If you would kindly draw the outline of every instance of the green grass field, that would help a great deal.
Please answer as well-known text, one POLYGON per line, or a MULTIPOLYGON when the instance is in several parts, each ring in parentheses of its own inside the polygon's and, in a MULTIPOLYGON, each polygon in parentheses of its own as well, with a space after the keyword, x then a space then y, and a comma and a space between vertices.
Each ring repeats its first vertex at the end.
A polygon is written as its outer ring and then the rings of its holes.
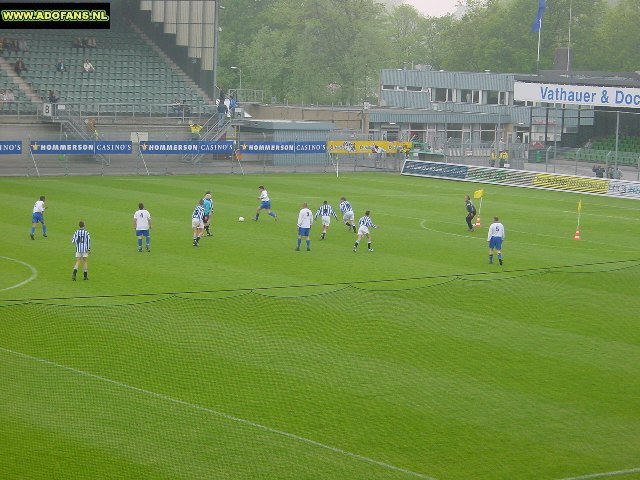
POLYGON ((248 176, 0 179, 0 385, 0 479, 434 479, 438 480, 640 478, 640 295, 640 204, 636 201, 369 173, 248 176), (335 220, 325 241, 319 241, 320 225, 312 227, 312 252, 295 251, 297 213, 305 200, 314 212, 325 198, 336 208, 343 194, 353 203, 358 218, 367 208, 379 228, 372 231, 374 252, 352 251, 355 235, 335 220), (191 247, 191 211, 206 189, 214 193, 213 237, 203 238, 199 248, 191 247), (92 236, 89 281, 70 281, 75 252, 70 238, 81 218, 92 236), (141 200, 153 215, 152 253, 138 253, 131 218, 141 200), (505 223, 504 266, 487 264, 486 229, 495 214, 505 223), (485 187, 480 229, 467 233, 463 194, 485 187), (41 194, 47 197, 48 238, 29 239, 31 207, 41 194), (265 183, 280 221, 263 215, 253 223, 259 185, 265 183), (574 241, 578 199, 582 199, 581 241, 574 241))

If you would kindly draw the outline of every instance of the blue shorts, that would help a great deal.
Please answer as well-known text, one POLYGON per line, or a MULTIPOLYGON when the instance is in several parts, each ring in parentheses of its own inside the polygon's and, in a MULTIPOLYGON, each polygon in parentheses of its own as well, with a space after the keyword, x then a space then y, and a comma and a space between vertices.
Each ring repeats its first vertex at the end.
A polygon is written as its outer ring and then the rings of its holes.
POLYGON ((502 237, 495 236, 491 238, 489 242, 489 248, 493 248, 499 250, 501 250, 501 246, 503 241, 502 237))
POLYGON ((271 206, 270 201, 262 201, 259 208, 262 209, 269 209, 270 211, 271 206))
POLYGON ((34 212, 32 216, 32 223, 43 223, 44 225, 44 218, 42 213, 40 212, 34 212))
POLYGON ((302 237, 308 237, 310 234, 310 228, 307 228, 299 227, 298 231, 298 235, 302 237))
POLYGON ((136 230, 136 236, 142 236, 149 237, 149 230, 136 230))

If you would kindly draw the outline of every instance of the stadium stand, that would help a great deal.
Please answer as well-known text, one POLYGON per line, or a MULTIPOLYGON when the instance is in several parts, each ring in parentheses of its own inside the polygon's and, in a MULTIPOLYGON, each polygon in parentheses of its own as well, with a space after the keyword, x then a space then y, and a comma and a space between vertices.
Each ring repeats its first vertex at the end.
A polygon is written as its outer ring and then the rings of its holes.
POLYGON ((13 92, 15 102, 0 101, 0 113, 5 114, 28 113, 35 113, 37 107, 19 86, 4 70, 0 68, 0 89, 3 93, 9 90, 13 92))
POLYGON ((60 102, 86 114, 107 113, 132 113, 134 108, 137 113, 169 116, 176 111, 171 107, 178 99, 188 105, 204 104, 209 101, 191 80, 127 25, 121 23, 112 25, 111 30, 91 30, 90 34, 95 40, 96 48, 74 47, 74 39, 87 37, 87 31, 75 30, 29 30, 13 34, 14 38, 24 38, 28 41, 29 52, 5 52, 5 61, 11 65, 19 56, 25 60, 28 70, 22 73, 22 77, 41 100, 45 102, 51 89, 60 97, 60 102), (82 68, 86 58, 95 66, 95 72, 88 73, 82 68), (65 72, 56 71, 56 63, 62 59, 67 67, 65 72))

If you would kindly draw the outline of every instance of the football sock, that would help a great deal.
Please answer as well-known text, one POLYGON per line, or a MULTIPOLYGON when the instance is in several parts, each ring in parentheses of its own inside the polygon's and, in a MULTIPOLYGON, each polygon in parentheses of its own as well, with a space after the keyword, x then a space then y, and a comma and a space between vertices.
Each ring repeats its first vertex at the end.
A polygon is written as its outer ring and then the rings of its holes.
POLYGON ((503 263, 502 255, 500 252, 498 255, 499 264, 502 265, 503 263))
POLYGON ((356 226, 354 225, 352 225, 353 229, 353 232, 356 233, 356 226))
POLYGON ((74 279, 75 280, 77 272, 77 269, 74 269, 72 275, 72 279, 74 279))
POLYGON ((493 256, 491 253, 489 256, 489 263, 492 264, 493 262, 493 256))
POLYGON ((31 230, 31 235, 33 235, 35 231, 35 227, 32 227, 31 230))
POLYGON ((45 235, 46 237, 47 231, 46 225, 43 224, 42 227, 42 231, 43 235, 45 235))
POLYGON ((142 245, 142 239, 140 238, 138 238, 138 247, 141 251, 142 245))
POLYGON ((270 212, 269 214, 268 212, 268 215, 274 217, 272 218, 276 218, 276 214, 274 212, 270 212))
POLYGON ((301 238, 298 238, 297 243, 297 247, 299 250, 301 243, 301 238))
POLYGON ((310 239, 308 239, 307 238, 306 243, 307 250, 310 250, 310 239))
POLYGON ((256 222, 257 221, 259 217, 259 213, 256 213, 255 218, 256 222))
POLYGON ((367 247, 368 245, 368 249, 371 249, 371 242, 368 242, 367 247))
POLYGON ((354 248, 357 248, 359 244, 359 241, 356 241, 354 245, 354 248))

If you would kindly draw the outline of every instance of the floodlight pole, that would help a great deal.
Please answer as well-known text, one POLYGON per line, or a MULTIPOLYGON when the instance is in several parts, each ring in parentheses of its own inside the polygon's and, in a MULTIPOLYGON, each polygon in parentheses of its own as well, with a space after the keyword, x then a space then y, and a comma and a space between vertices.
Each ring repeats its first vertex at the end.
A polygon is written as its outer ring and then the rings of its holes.
POLYGON ((219 0, 215 0, 214 13, 214 35, 213 58, 213 69, 212 76, 213 86, 212 93, 213 91, 212 97, 214 101, 218 97, 216 89, 217 87, 217 59, 218 55, 219 27, 219 13, 220 11, 219 0))
POLYGON ((232 66, 229 68, 240 71, 239 72, 239 90, 242 90, 242 68, 237 66, 232 66))

